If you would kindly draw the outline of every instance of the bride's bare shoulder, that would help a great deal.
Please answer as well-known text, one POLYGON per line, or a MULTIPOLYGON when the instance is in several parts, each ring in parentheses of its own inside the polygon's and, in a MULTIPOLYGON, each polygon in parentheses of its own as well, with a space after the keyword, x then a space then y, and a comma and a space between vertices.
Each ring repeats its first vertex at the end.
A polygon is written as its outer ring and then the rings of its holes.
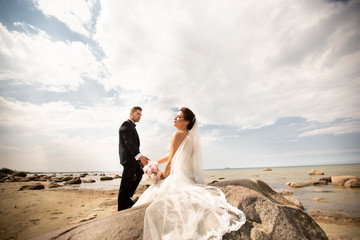
POLYGON ((182 142, 184 140, 188 133, 183 131, 177 131, 173 134, 172 139, 172 140, 178 142, 178 141, 182 142))

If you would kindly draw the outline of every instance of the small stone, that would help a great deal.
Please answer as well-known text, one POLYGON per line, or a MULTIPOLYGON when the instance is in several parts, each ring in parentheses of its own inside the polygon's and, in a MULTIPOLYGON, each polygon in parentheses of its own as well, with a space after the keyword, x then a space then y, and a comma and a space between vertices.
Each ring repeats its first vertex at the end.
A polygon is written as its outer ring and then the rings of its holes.
POLYGON ((291 195, 294 193, 292 191, 288 190, 282 190, 278 191, 279 194, 284 195, 291 195))
POLYGON ((324 199, 320 198, 313 198, 312 200, 318 203, 323 203, 326 201, 324 199))
POLYGON ((310 175, 323 175, 325 174, 321 171, 313 169, 314 170, 312 170, 307 174, 310 175))
POLYGON ((316 189, 318 190, 314 190, 314 192, 323 193, 333 192, 329 190, 316 189))

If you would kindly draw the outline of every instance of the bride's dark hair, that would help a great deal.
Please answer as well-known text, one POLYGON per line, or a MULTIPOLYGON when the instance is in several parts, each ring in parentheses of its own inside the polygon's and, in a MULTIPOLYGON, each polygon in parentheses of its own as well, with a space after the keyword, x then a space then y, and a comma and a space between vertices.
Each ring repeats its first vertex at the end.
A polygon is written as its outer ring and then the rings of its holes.
POLYGON ((185 120, 190 122, 189 123, 187 126, 187 129, 190 130, 191 130, 196 120, 195 114, 188 108, 186 107, 182 107, 180 110, 183 114, 185 120))

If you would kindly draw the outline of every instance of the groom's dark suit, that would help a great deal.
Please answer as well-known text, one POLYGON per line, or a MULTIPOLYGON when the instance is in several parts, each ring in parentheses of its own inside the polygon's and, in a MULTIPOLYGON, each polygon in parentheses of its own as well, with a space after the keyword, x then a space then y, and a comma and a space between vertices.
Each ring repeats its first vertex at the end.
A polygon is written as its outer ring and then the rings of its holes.
POLYGON ((139 137, 135 128, 135 124, 130 120, 126 120, 121 126, 119 130, 119 150, 120 162, 123 167, 123 171, 118 198, 118 211, 126 209, 132 206, 133 202, 131 199, 143 175, 143 171, 140 166, 138 161, 134 158, 140 153, 140 142, 139 137))

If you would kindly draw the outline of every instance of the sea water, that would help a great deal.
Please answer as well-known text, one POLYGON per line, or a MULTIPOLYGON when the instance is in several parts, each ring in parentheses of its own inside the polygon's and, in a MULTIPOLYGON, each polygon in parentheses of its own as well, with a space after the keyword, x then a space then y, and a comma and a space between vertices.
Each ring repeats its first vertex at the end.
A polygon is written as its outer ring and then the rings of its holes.
MULTIPOLYGON (((220 181, 236 179, 246 179, 261 180, 267 183, 270 187, 276 191, 288 189, 294 193, 290 197, 298 199, 303 205, 307 212, 320 212, 320 214, 333 215, 340 215, 350 217, 360 218, 360 189, 354 188, 335 187, 331 184, 326 185, 310 186, 299 188, 293 188, 286 186, 286 182, 299 182, 314 181, 321 177, 325 177, 349 175, 360 177, 360 164, 354 165, 301 166, 297 167, 275 167, 270 171, 263 171, 263 168, 220 169, 204 170, 204 174, 205 182, 211 182, 215 180, 220 181), (324 175, 307 175, 313 169, 324 172, 324 175), (315 202, 312 198, 322 198, 325 202, 321 203, 315 202), (330 192, 316 192, 313 190, 326 190, 330 192)), ((95 179, 96 183, 84 183, 75 185, 65 186, 67 188, 110 190, 119 188, 121 179, 116 179, 109 181, 100 181, 100 172, 88 172, 89 174, 84 179, 95 179)), ((56 173, 57 177, 71 174, 78 177, 81 173, 56 173)), ((109 176, 122 173, 111 172, 101 172, 109 176)), ((140 184, 147 184, 146 180, 142 180, 140 184)))

